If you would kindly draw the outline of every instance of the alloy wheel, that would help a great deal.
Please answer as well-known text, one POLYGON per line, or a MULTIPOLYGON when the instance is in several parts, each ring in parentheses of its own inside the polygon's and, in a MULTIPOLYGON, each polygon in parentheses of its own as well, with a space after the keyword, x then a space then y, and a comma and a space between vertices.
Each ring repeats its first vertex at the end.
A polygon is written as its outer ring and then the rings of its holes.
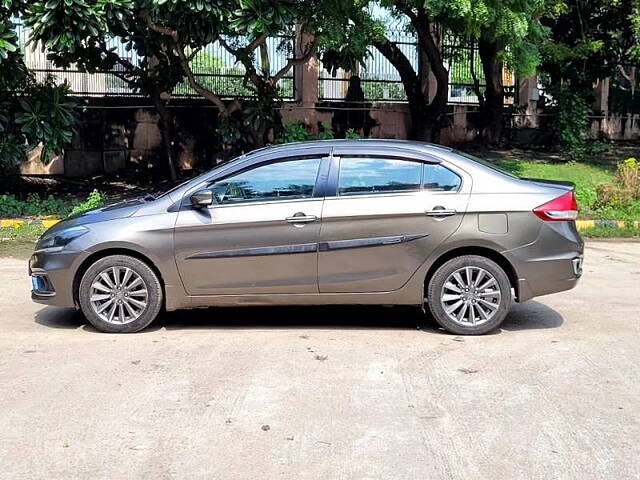
POLYGON ((499 284, 493 275, 483 268, 472 266, 466 266, 455 271, 447 278, 443 285, 440 297, 440 301, 443 309, 448 318, 462 326, 477 326, 488 322, 496 313, 500 307, 501 293, 499 284))
POLYGON ((148 292, 146 283, 140 275, 129 267, 114 266, 109 267, 98 273, 92 282, 90 290, 90 304, 95 313, 104 321, 114 324, 126 324, 134 321, 140 317, 147 307, 148 303, 148 292))

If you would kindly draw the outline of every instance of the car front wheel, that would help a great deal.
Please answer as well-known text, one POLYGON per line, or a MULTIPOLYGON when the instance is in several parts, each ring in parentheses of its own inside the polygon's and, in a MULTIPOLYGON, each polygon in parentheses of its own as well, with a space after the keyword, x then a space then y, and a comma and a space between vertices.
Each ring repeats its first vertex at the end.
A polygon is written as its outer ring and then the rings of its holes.
POLYGON ((496 263, 485 257, 474 255, 465 255, 451 259, 438 268, 428 284, 427 293, 428 306, 435 319, 443 328, 452 333, 464 335, 477 335, 486 333, 495 329, 502 323, 510 308, 512 301, 511 284, 504 270, 496 263))
POLYGON ((81 309, 88 321, 99 331, 111 333, 125 333, 136 332, 148 326, 157 316, 162 306, 162 288, 157 275, 147 264, 136 258, 125 255, 112 255, 98 260, 86 270, 79 285, 78 298, 81 309))

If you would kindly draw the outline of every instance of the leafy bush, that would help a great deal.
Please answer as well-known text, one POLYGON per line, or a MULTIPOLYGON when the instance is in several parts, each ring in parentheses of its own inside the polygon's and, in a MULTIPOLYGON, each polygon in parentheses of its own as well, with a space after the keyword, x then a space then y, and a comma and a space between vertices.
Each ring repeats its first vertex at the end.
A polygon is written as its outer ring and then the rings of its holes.
POLYGON ((634 158, 630 158, 618 164, 614 184, 604 184, 599 186, 597 194, 600 207, 622 208, 630 206, 636 200, 640 200, 640 163, 634 158))
POLYGON ((348 139, 360 139, 361 137, 358 133, 353 130, 355 129, 348 129, 346 132, 346 134, 345 138, 348 139))
POLYGON ((320 130, 319 137, 317 137, 321 140, 327 140, 334 139, 335 137, 334 133, 331 127, 330 122, 326 121, 325 121, 321 123, 323 128, 321 132, 320 130))
POLYGON ((598 194, 596 189, 589 185, 579 184, 575 186, 575 193, 577 201, 581 209, 591 210, 595 207, 598 202, 598 194))
POLYGON ((307 128, 303 121, 294 121, 284 125, 282 133, 280 137, 276 143, 283 143, 307 141, 316 139, 315 137, 307 128))
POLYGON ((628 191, 634 199, 640 199, 640 164, 636 158, 631 157, 626 160, 618 164, 616 176, 616 179, 623 189, 628 191))
POLYGON ((41 198, 37 193, 30 193, 24 201, 10 194, 0 195, 0 217, 42 216, 52 215, 57 216, 67 216, 72 207, 69 202, 56 198, 50 195, 45 198, 41 198))
MULTIPOLYGON (((294 121, 284 125, 282 134, 276 143, 284 143, 306 141, 318 139, 323 140, 334 139, 335 135, 329 122, 322 122, 322 129, 317 136, 309 131, 306 125, 301 121, 294 121)), ((360 135, 352 129, 347 130, 345 139, 361 139, 360 135)))
POLYGON ((71 216, 102 207, 105 202, 105 197, 98 189, 94 189, 89 195, 86 201, 80 203, 75 206, 71 212, 71 216))
POLYGON ((52 195, 45 197, 41 197, 36 193, 29 193, 24 200, 10 194, 6 194, 0 195, 0 218, 9 218, 29 216, 46 216, 65 217, 71 214, 81 213, 90 210, 103 206, 105 201, 105 196, 95 189, 90 194, 86 201, 76 204, 57 198, 52 195))

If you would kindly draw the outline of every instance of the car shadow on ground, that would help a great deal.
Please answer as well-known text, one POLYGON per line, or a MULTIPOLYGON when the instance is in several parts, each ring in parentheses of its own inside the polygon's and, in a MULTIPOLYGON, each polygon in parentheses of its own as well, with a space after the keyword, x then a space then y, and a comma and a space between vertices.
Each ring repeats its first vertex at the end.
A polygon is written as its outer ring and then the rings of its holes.
MULTIPOLYGON (((163 313, 143 332, 151 332, 161 329, 169 330, 220 329, 353 329, 370 330, 417 329, 435 333, 443 331, 429 315, 424 315, 420 309, 411 307, 349 306, 309 306, 307 307, 226 307, 176 311, 163 313)), ((523 304, 515 304, 499 330, 513 331, 558 328, 564 323, 563 317, 551 307, 536 301, 530 301, 523 304)), ((87 323, 82 314, 74 309, 66 308, 46 307, 36 313, 35 322, 46 327, 60 329, 83 329, 89 332, 98 332, 87 323)))

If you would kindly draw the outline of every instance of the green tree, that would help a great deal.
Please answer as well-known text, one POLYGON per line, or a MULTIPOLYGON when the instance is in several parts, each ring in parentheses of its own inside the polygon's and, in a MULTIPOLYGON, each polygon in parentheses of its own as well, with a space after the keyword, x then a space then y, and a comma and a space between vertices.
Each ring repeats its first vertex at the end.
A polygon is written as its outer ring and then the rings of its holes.
POLYGON ((48 57, 59 67, 68 67, 72 65, 83 72, 111 71, 132 89, 145 95, 151 100, 159 114, 164 148, 166 169, 171 180, 176 178, 172 144, 172 122, 170 114, 166 107, 166 97, 183 78, 178 57, 168 46, 163 36, 150 30, 140 21, 136 7, 141 7, 132 0, 42 0, 31 3, 22 13, 26 26, 31 29, 30 40, 33 44, 40 41, 48 53, 48 57), (129 51, 133 51, 140 60, 137 65, 126 58, 121 57, 108 41, 118 37, 129 51))
MULTIPOLYGON (((381 4, 394 16, 405 20, 409 30, 416 34, 420 58, 426 59, 422 67, 416 70, 398 46, 385 35, 372 38, 372 45, 380 51, 398 71, 408 99, 412 123, 410 138, 437 141, 439 129, 448 124, 446 112, 448 96, 449 70, 442 48, 444 37, 462 39, 467 42, 478 43, 483 73, 488 87, 483 91, 477 88, 484 118, 486 136, 493 140, 500 136, 504 98, 502 79, 502 67, 505 63, 519 74, 531 74, 539 61, 537 46, 545 35, 545 29, 540 22, 541 17, 548 14, 553 0, 382 0, 381 4), (429 82, 430 73, 435 84, 429 82)), ((477 65, 477 59, 470 58, 471 65, 477 65)), ((362 8, 370 8, 372 2, 367 2, 362 8)))
POLYGON ((181 0, 152 0, 138 13, 152 31, 163 34, 180 59, 183 70, 191 87, 203 97, 215 105, 220 113, 223 145, 258 148, 278 137, 283 126, 279 111, 281 104, 279 82, 290 72, 294 65, 302 64, 315 55, 320 55, 339 44, 348 45, 351 50, 348 55, 343 51, 343 57, 351 61, 354 56, 361 58, 366 54, 366 43, 352 41, 347 37, 356 33, 348 24, 351 3, 335 0, 319 2, 312 0, 293 0, 286 2, 271 0, 249 0, 185 2, 181 0), (198 80, 187 57, 187 49, 200 49, 215 41, 219 42, 244 69, 244 85, 253 92, 256 100, 224 102, 217 93, 198 80), (282 38, 279 48, 287 53, 288 59, 280 69, 273 68, 266 41, 270 38, 282 38), (353 52, 354 48, 362 48, 361 52, 353 52), (294 38, 296 49, 291 48, 294 38))
POLYGON ((69 98, 69 90, 66 84, 56 85, 51 77, 39 83, 31 72, 26 68, 12 19, 24 10, 25 5, 17 1, 0 0, 0 167, 8 168, 25 159, 34 148, 41 145, 41 160, 45 163, 58 154, 70 143, 76 118, 74 112, 75 102, 69 98))
POLYGON ((481 138, 490 143, 500 142, 502 136, 504 101, 503 69, 505 65, 518 76, 529 76, 535 73, 540 61, 539 47, 548 36, 548 29, 543 26, 542 19, 555 17, 558 10, 558 0, 502 0, 498 1, 484 0, 476 0, 471 3, 471 9, 465 13, 463 28, 459 33, 477 44, 486 86, 483 92, 477 91, 480 107, 482 129, 481 138))
POLYGON ((610 77, 614 88, 634 88, 633 72, 640 64, 640 0, 567 0, 556 5, 557 15, 543 21, 552 33, 544 43, 542 51, 543 57, 542 68, 547 89, 553 98, 551 111, 555 115, 554 130, 559 144, 573 159, 581 159, 585 152, 585 143, 593 101, 593 85, 599 80, 610 77))

